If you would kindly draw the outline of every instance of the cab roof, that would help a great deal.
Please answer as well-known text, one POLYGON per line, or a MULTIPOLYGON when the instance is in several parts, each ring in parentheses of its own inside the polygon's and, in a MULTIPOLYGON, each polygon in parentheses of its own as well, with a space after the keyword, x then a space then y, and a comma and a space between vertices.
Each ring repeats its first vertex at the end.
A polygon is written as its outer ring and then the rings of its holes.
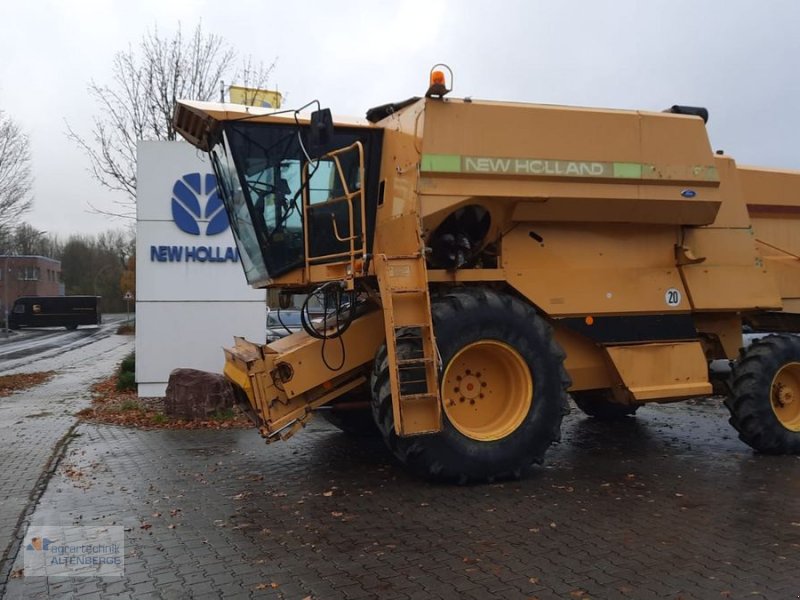
MULTIPOLYGON (((293 123, 308 124, 310 117, 310 113, 299 113, 295 118, 295 112, 291 110, 286 111, 228 103, 179 100, 176 107, 174 122, 176 130, 193 145, 202 150, 209 151, 219 137, 221 122, 248 121, 286 124, 293 123)), ((335 116, 334 121, 337 125, 368 128, 373 127, 366 119, 335 116)))

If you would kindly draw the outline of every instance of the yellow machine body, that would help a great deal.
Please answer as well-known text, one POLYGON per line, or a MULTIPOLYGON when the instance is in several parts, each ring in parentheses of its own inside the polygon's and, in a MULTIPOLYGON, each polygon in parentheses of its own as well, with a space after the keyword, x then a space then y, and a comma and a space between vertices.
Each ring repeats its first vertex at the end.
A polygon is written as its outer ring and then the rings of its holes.
MULTIPOLYGON (((380 155, 372 197, 363 196, 365 159, 361 156, 361 189, 341 192, 351 211, 350 226, 335 232, 339 242, 356 239, 342 256, 314 262, 306 253, 304 264, 257 282, 273 291, 306 292, 330 280, 368 291, 372 310, 364 310, 341 337, 322 341, 301 331, 269 345, 238 340, 226 353, 226 374, 246 393, 268 440, 287 436, 319 408, 355 391, 369 379, 376 355, 385 344, 391 375, 394 427, 400 437, 439 432, 442 428, 441 366, 431 315, 431 298, 447 290, 472 287, 498 290, 524 300, 546 319, 566 356, 564 364, 572 380, 570 391, 607 390, 614 402, 624 405, 675 400, 711 393, 708 364, 713 359, 735 358, 742 343, 742 323, 768 323, 777 330, 792 330, 800 313, 800 173, 739 167, 731 157, 713 153, 702 118, 688 114, 609 110, 440 98, 422 98, 373 110, 370 121, 333 120, 336 128, 380 134, 380 155), (464 265, 437 261, 437 246, 455 215, 467 212, 482 224, 464 265), (397 354, 397 338, 410 332, 420 338, 421 356, 411 360, 397 354), (421 379, 416 389, 403 391, 403 369, 415 370, 421 379), (357 232, 352 213, 361 211, 366 233, 357 232)), ((182 102, 175 117, 178 130, 201 150, 212 150, 226 126, 245 120, 262 126, 309 125, 309 119, 230 105, 182 102)))

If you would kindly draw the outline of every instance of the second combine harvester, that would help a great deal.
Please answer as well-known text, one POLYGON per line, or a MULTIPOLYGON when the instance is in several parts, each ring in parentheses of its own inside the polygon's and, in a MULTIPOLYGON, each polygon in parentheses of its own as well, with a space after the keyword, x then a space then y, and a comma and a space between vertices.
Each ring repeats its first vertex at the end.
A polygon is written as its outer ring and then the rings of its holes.
POLYGON ((713 153, 705 128, 706 110, 676 106, 663 113, 595 109, 444 98, 450 86, 444 71, 433 71, 427 95, 370 109, 366 120, 336 119, 319 107, 309 116, 227 104, 180 101, 174 122, 185 138, 210 156, 250 286, 270 289, 270 297, 286 305, 291 294, 306 294, 323 314, 321 318, 304 305, 304 330, 266 346, 239 339, 226 352, 225 374, 245 393, 267 440, 285 439, 321 409, 346 430, 377 426, 392 452, 411 469, 430 477, 464 482, 520 475, 557 440, 570 393, 581 411, 607 419, 634 413, 642 403, 673 401, 712 393, 709 364, 717 358, 734 361, 727 404, 741 439, 762 453, 800 453, 800 339, 790 334, 800 331, 800 174, 739 167, 731 157, 713 153), (775 332, 740 354, 744 325, 756 332, 775 332))

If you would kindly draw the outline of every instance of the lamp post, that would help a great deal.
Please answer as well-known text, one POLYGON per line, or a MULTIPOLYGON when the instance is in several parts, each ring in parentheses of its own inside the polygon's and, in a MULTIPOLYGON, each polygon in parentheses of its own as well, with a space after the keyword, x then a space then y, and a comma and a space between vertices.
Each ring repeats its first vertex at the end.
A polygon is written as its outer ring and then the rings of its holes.
POLYGON ((9 257, 7 253, 5 256, 5 260, 3 276, 4 295, 3 304, 5 316, 5 332, 7 338, 9 334, 9 327, 8 318, 9 318, 8 301, 9 274, 8 263, 9 257))
POLYGON ((106 264, 97 271, 94 278, 93 287, 94 291, 94 295, 97 296, 98 294, 97 286, 99 277, 102 273, 112 267, 114 265, 106 264))

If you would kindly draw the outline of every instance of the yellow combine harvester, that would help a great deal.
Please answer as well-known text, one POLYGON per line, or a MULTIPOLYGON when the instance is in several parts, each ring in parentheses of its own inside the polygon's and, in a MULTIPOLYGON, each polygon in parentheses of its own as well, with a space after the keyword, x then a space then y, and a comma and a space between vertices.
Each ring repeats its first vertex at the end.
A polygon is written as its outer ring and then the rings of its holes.
POLYGON ((462 482, 520 475, 557 440, 569 393, 582 411, 597 418, 623 417, 647 402, 668 402, 712 393, 709 363, 717 358, 734 361, 727 404, 740 438, 762 453, 800 453, 800 339, 789 334, 800 331, 800 173, 742 168, 731 157, 711 151, 702 108, 675 106, 662 113, 594 109, 445 98, 451 77, 434 70, 427 95, 370 109, 365 120, 333 119, 328 110, 275 112, 233 105, 179 102, 175 125, 188 141, 210 154, 249 283, 286 307, 291 294, 307 294, 302 331, 266 346, 239 339, 226 352, 225 373, 246 395, 267 441, 289 437, 319 410, 347 431, 376 426, 400 461, 426 476, 462 482), (743 326, 755 332, 774 332, 741 352, 743 326), (312 303, 320 307, 321 317, 308 310, 312 303))

